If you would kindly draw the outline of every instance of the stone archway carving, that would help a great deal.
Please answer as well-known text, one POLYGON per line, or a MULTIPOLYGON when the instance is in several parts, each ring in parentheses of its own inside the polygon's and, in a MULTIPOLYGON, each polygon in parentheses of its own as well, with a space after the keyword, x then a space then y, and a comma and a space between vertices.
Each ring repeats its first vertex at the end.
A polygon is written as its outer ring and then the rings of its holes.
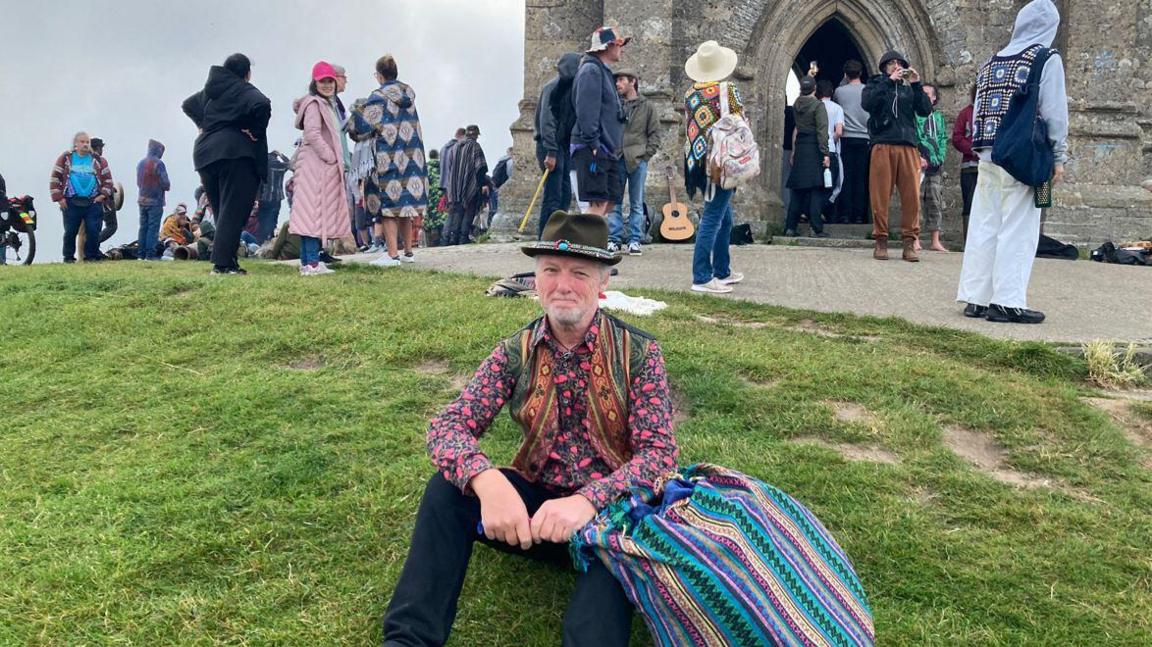
POLYGON ((750 30, 745 23, 742 30, 747 33, 746 44, 740 53, 743 64, 736 75, 746 96, 763 154, 762 168, 766 169, 757 191, 756 201, 768 207, 781 205, 779 194, 783 131, 783 110, 786 79, 797 53, 822 24, 834 18, 840 21, 851 33, 863 55, 869 58, 869 65, 874 66, 884 51, 892 47, 904 51, 917 69, 927 78, 934 78, 947 63, 937 54, 941 51, 930 20, 921 3, 908 0, 829 0, 801 8, 795 3, 764 0, 759 17, 750 30))

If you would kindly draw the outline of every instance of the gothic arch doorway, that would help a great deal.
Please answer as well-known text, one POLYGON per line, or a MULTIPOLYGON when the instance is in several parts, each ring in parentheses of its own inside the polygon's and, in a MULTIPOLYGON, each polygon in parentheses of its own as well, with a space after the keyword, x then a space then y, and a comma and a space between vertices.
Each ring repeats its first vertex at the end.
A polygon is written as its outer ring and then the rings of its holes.
POLYGON ((866 74, 873 74, 879 57, 888 49, 894 48, 905 52, 912 64, 927 78, 934 78, 939 64, 935 54, 940 51, 933 28, 922 6, 913 0, 836 0, 817 3, 815 8, 807 2, 766 2, 742 58, 745 63, 745 82, 749 86, 762 154, 762 182, 756 189, 760 203, 768 206, 770 219, 783 221, 782 204, 784 110, 788 100, 788 84, 806 72, 811 59, 819 61, 820 76, 839 84, 844 60, 857 57, 864 64, 866 74))

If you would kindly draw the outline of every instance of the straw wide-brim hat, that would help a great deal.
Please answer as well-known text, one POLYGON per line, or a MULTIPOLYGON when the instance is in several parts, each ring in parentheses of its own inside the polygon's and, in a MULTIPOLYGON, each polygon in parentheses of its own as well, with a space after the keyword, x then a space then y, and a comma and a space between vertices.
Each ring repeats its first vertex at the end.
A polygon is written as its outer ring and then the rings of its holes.
POLYGON ((685 71, 688 77, 697 82, 719 81, 725 79, 734 72, 738 62, 738 56, 734 50, 720 46, 716 41, 706 41, 698 46, 696 53, 689 58, 685 65, 685 71))

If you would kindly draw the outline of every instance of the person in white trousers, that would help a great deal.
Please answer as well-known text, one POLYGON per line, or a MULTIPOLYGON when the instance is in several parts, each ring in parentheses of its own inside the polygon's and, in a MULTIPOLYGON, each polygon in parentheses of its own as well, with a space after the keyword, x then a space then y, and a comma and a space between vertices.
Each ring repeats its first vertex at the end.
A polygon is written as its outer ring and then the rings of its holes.
MULTIPOLYGON (((1001 120, 1007 112, 1013 92, 1026 82, 1033 58, 1041 47, 1051 47, 1059 27, 1060 15, 1051 0, 1033 0, 1018 13, 1011 42, 981 68, 977 78, 977 93, 973 118, 974 148, 980 157, 979 178, 973 202, 957 296, 957 300, 967 304, 963 315, 970 317, 983 317, 992 322, 1041 323, 1045 317, 1044 313, 1027 308, 1027 291, 1040 233, 1040 209, 1035 206, 1034 189, 1018 181, 991 160, 991 152, 1001 120)), ((1062 59, 1054 51, 1042 70, 1039 98, 1039 116, 1046 121, 1056 164, 1053 185, 1061 179, 1068 156, 1068 103, 1062 59)))

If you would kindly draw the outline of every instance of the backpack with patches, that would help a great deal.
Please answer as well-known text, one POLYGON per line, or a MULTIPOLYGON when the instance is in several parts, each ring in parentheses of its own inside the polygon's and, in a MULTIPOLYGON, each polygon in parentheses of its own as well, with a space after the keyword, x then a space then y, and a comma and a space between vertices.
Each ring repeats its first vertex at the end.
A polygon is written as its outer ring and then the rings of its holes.
POLYGON ((759 149, 750 126, 744 117, 730 112, 729 105, 729 84, 725 82, 720 84, 720 97, 721 117, 708 131, 709 151, 707 159, 709 176, 713 184, 724 189, 732 189, 749 182, 760 175, 760 158, 759 149))

